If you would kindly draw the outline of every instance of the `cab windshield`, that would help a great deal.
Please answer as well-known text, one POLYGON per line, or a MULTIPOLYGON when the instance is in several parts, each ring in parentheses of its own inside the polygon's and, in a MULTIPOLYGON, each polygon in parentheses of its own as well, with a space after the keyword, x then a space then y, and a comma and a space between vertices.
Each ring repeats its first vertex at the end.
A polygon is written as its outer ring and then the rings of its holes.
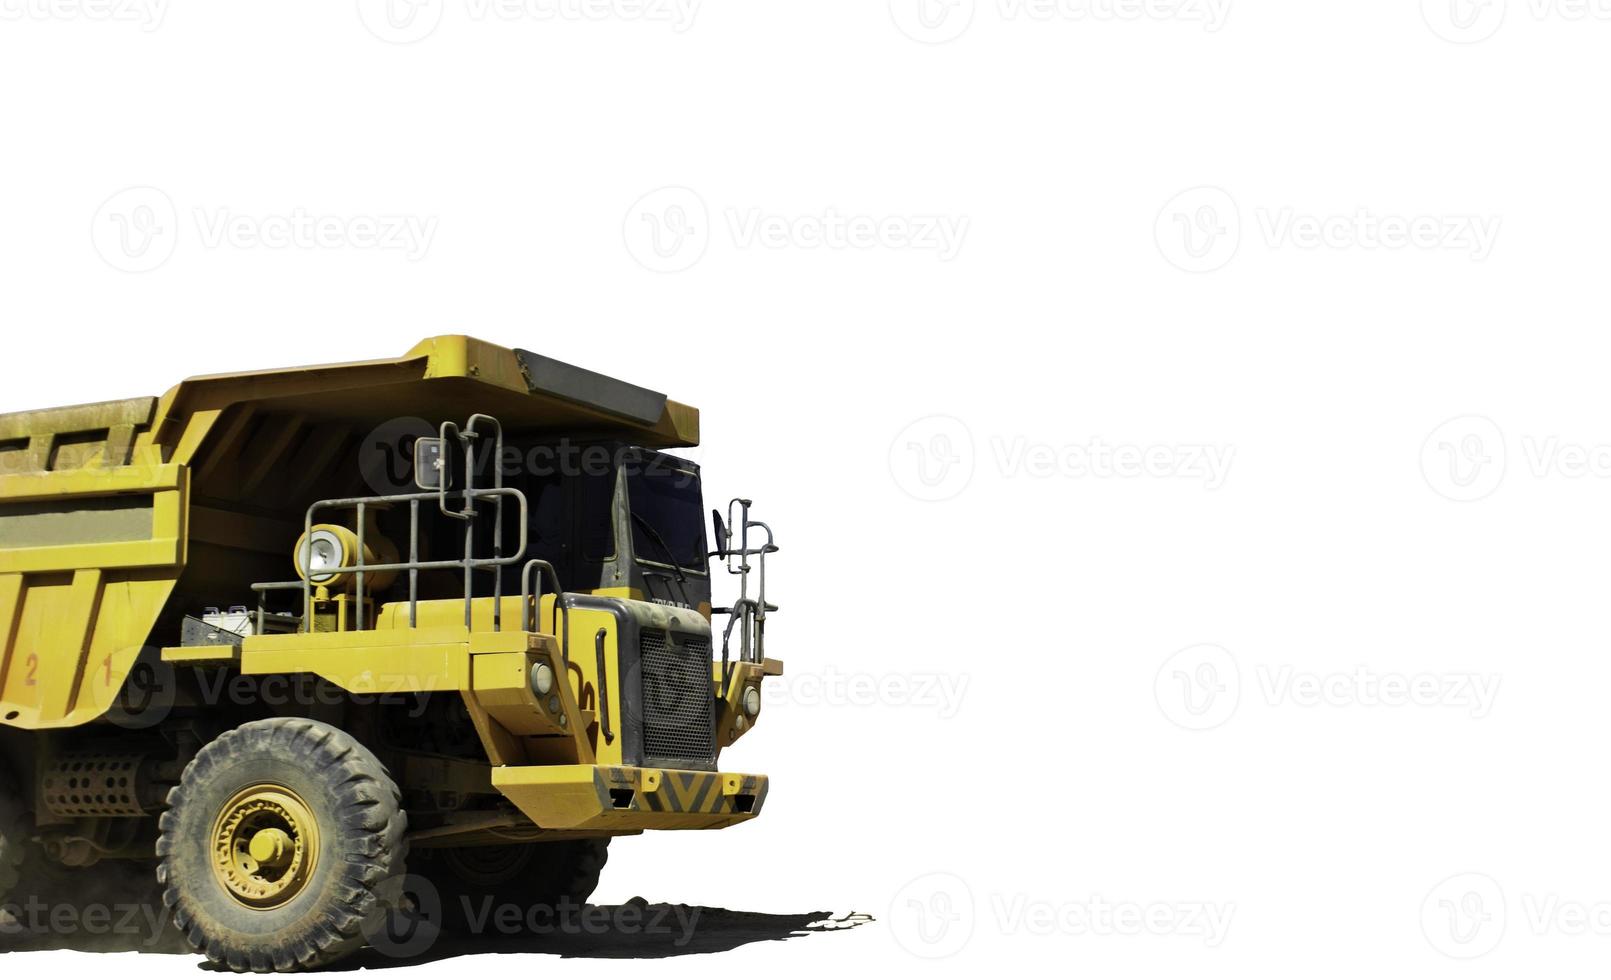
POLYGON ((701 487, 698 473, 677 468, 662 461, 654 461, 635 468, 627 476, 634 555, 639 561, 674 566, 701 573, 706 572, 707 550, 701 487))

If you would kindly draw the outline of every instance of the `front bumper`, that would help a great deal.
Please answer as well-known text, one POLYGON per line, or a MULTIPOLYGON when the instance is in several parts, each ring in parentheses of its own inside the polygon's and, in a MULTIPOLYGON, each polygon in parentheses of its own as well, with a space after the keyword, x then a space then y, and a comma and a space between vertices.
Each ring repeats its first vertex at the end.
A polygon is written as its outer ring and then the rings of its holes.
POLYGON ((715 829, 743 822, 759 816, 769 789, 768 777, 761 775, 635 767, 580 765, 508 766, 493 768, 493 785, 539 827, 546 830, 590 830, 620 832, 661 829, 715 829))

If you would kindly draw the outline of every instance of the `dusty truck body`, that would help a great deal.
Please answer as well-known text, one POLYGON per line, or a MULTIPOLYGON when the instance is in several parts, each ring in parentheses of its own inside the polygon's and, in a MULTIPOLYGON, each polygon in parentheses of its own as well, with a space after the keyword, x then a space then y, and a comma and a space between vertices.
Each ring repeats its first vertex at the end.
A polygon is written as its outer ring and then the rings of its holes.
POLYGON ((402 902, 404 871, 432 882, 450 928, 458 905, 493 898, 532 905, 587 898, 611 837, 654 829, 717 829, 756 818, 767 796, 767 777, 721 770, 719 753, 757 723, 762 681, 782 669, 765 655, 765 563, 772 533, 735 499, 707 537, 699 467, 665 452, 698 444, 698 411, 657 393, 539 356, 459 336, 429 339, 399 359, 194 378, 158 397, 0 416, 0 893, 26 887, 30 873, 93 874, 107 862, 148 862, 179 927, 212 959, 234 970, 284 970, 324 965, 363 945, 368 931, 402 902), (736 575, 737 601, 712 608, 712 570, 736 575))

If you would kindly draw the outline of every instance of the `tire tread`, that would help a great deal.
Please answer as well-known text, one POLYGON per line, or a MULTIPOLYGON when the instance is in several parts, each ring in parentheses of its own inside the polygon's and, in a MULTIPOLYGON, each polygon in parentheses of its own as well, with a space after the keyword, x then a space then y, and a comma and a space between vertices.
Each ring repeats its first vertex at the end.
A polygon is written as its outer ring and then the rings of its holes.
POLYGON ((407 853, 406 820, 399 789, 380 763, 362 744, 341 729, 307 719, 281 718, 249 723, 224 734, 205 746, 187 767, 181 781, 168 795, 168 808, 159 819, 158 873, 163 902, 192 947, 213 963, 236 972, 282 972, 317 969, 344 958, 365 945, 364 925, 400 906, 407 853), (342 833, 341 853, 358 873, 341 878, 340 904, 323 910, 316 928, 281 945, 246 951, 229 948, 221 938, 209 936, 192 898, 181 888, 173 864, 180 813, 189 801, 188 787, 204 784, 226 761, 267 748, 312 760, 311 771, 321 772, 340 796, 335 822, 342 833))

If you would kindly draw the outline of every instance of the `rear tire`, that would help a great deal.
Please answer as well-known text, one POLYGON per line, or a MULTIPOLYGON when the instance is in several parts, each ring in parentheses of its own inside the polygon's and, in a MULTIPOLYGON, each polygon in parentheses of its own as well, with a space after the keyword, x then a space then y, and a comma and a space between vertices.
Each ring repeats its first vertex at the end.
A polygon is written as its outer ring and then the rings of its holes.
POLYGON ((436 889, 441 902, 442 928, 465 936, 487 932, 499 921, 497 910, 505 906, 520 909, 519 922, 532 922, 535 913, 546 912, 551 915, 564 903, 581 905, 593 894, 608 858, 609 838, 516 844, 487 847, 445 848, 422 853, 418 872, 436 889))
POLYGON ((26 836, 28 823, 21 797, 7 767, 0 761, 0 902, 4 901, 19 883, 23 861, 29 848, 26 836))
POLYGON ((398 789, 377 758, 345 731, 306 719, 272 719, 243 725, 206 745, 186 769, 160 820, 158 880, 163 888, 163 900, 192 947, 214 963, 236 972, 287 971, 325 966, 360 949, 402 902, 406 823, 398 789))

